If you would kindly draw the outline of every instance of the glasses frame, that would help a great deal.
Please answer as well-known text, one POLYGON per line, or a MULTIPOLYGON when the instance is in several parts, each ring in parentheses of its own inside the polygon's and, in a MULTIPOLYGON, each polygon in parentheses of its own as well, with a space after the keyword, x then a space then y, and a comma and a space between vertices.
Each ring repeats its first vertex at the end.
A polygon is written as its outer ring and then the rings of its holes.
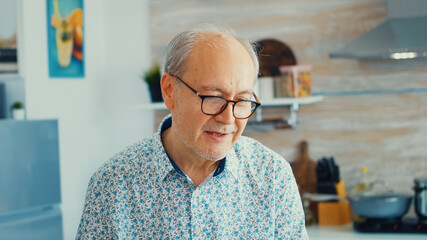
POLYGON ((255 93, 252 93, 256 101, 248 100, 237 100, 239 101, 230 100, 220 96, 205 95, 201 95, 201 94, 186 83, 179 77, 172 74, 168 74, 170 75, 181 82, 182 83, 198 96, 202 101, 200 106, 201 108, 202 113, 207 114, 205 115, 215 116, 220 114, 228 107, 229 103, 233 103, 232 107, 232 111, 233 115, 236 119, 247 119, 253 115, 253 114, 256 110, 261 104, 258 98, 255 93), (204 112, 203 109, 203 103, 205 99, 211 97, 220 98, 225 99, 226 103, 218 113, 214 114, 209 114, 204 112), (255 104, 255 108, 251 111, 250 115, 244 118, 239 118, 235 116, 234 108, 236 103, 238 103, 239 102, 250 102, 255 104))

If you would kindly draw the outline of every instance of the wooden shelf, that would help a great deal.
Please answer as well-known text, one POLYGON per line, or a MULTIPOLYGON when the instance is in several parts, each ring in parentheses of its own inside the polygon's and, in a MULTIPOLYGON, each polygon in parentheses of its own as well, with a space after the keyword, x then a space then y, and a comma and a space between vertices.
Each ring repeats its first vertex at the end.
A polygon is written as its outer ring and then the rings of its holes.
POLYGON ((296 104, 301 105, 311 104, 314 103, 322 101, 325 97, 318 95, 320 96, 316 96, 297 98, 277 98, 268 100, 264 100, 260 102, 262 103, 261 107, 273 107, 288 106, 296 104))
POLYGON ((308 97, 298 98, 277 98, 269 100, 262 101, 261 107, 255 113, 255 121, 251 121, 250 124, 271 124, 271 122, 264 122, 262 118, 262 109, 269 107, 278 107, 289 106, 290 110, 289 116, 284 118, 287 119, 273 124, 286 125, 286 124, 293 128, 295 128, 297 124, 297 112, 300 105, 305 105, 315 103, 322 101, 324 97, 320 95, 308 97))

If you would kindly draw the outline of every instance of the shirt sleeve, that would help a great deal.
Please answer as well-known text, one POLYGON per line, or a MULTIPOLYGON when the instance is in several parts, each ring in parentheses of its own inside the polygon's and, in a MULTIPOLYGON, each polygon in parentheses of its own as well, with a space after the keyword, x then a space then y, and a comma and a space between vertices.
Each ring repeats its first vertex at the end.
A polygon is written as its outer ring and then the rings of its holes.
POLYGON ((82 216, 77 233, 76 238, 77 240, 90 239, 116 239, 113 234, 111 221, 109 219, 106 215, 108 206, 104 204, 105 200, 104 192, 100 186, 101 181, 97 176, 97 172, 90 180, 86 196, 86 198, 82 216))
POLYGON ((308 237, 305 226, 305 218, 301 201, 297 185, 290 166, 288 162, 278 155, 273 161, 276 161, 275 172, 276 190, 275 188, 276 196, 276 206, 275 239, 308 239, 308 237))

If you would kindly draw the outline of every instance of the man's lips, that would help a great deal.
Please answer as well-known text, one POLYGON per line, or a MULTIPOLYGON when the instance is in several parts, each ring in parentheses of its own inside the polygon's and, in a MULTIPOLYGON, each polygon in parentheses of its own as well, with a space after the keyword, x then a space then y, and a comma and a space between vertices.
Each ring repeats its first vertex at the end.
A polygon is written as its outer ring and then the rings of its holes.
POLYGON ((223 136, 229 134, 229 133, 218 132, 212 131, 206 131, 207 133, 214 136, 219 136, 217 137, 223 136))
POLYGON ((232 133, 228 132, 223 132, 209 131, 205 131, 210 138, 216 141, 222 141, 226 139, 224 138, 226 138, 232 133))

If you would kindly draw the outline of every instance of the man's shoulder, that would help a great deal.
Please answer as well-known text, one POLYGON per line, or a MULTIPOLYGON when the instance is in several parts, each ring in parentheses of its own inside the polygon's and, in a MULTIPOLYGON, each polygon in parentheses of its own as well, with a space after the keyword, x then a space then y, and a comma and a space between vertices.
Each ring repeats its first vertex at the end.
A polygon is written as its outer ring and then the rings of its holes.
POLYGON ((277 173, 286 173, 287 176, 291 171, 290 164, 279 154, 255 139, 249 137, 241 136, 239 140, 236 143, 234 149, 235 154, 239 162, 246 168, 250 169, 251 172, 261 172, 267 175, 274 172, 277 173))
POLYGON ((149 165, 153 163, 160 154, 159 152, 162 148, 158 141, 158 136, 154 135, 154 136, 147 138, 141 140, 133 144, 126 147, 122 150, 114 155, 107 161, 95 172, 94 177, 112 176, 116 177, 120 175, 127 174, 132 174, 133 172, 146 170, 149 165))
POLYGON ((250 155, 255 157, 259 157, 259 156, 271 158, 282 159, 284 160, 283 157, 268 147, 264 145, 260 142, 252 138, 244 136, 241 136, 235 145, 235 151, 237 154, 241 154, 250 155))

